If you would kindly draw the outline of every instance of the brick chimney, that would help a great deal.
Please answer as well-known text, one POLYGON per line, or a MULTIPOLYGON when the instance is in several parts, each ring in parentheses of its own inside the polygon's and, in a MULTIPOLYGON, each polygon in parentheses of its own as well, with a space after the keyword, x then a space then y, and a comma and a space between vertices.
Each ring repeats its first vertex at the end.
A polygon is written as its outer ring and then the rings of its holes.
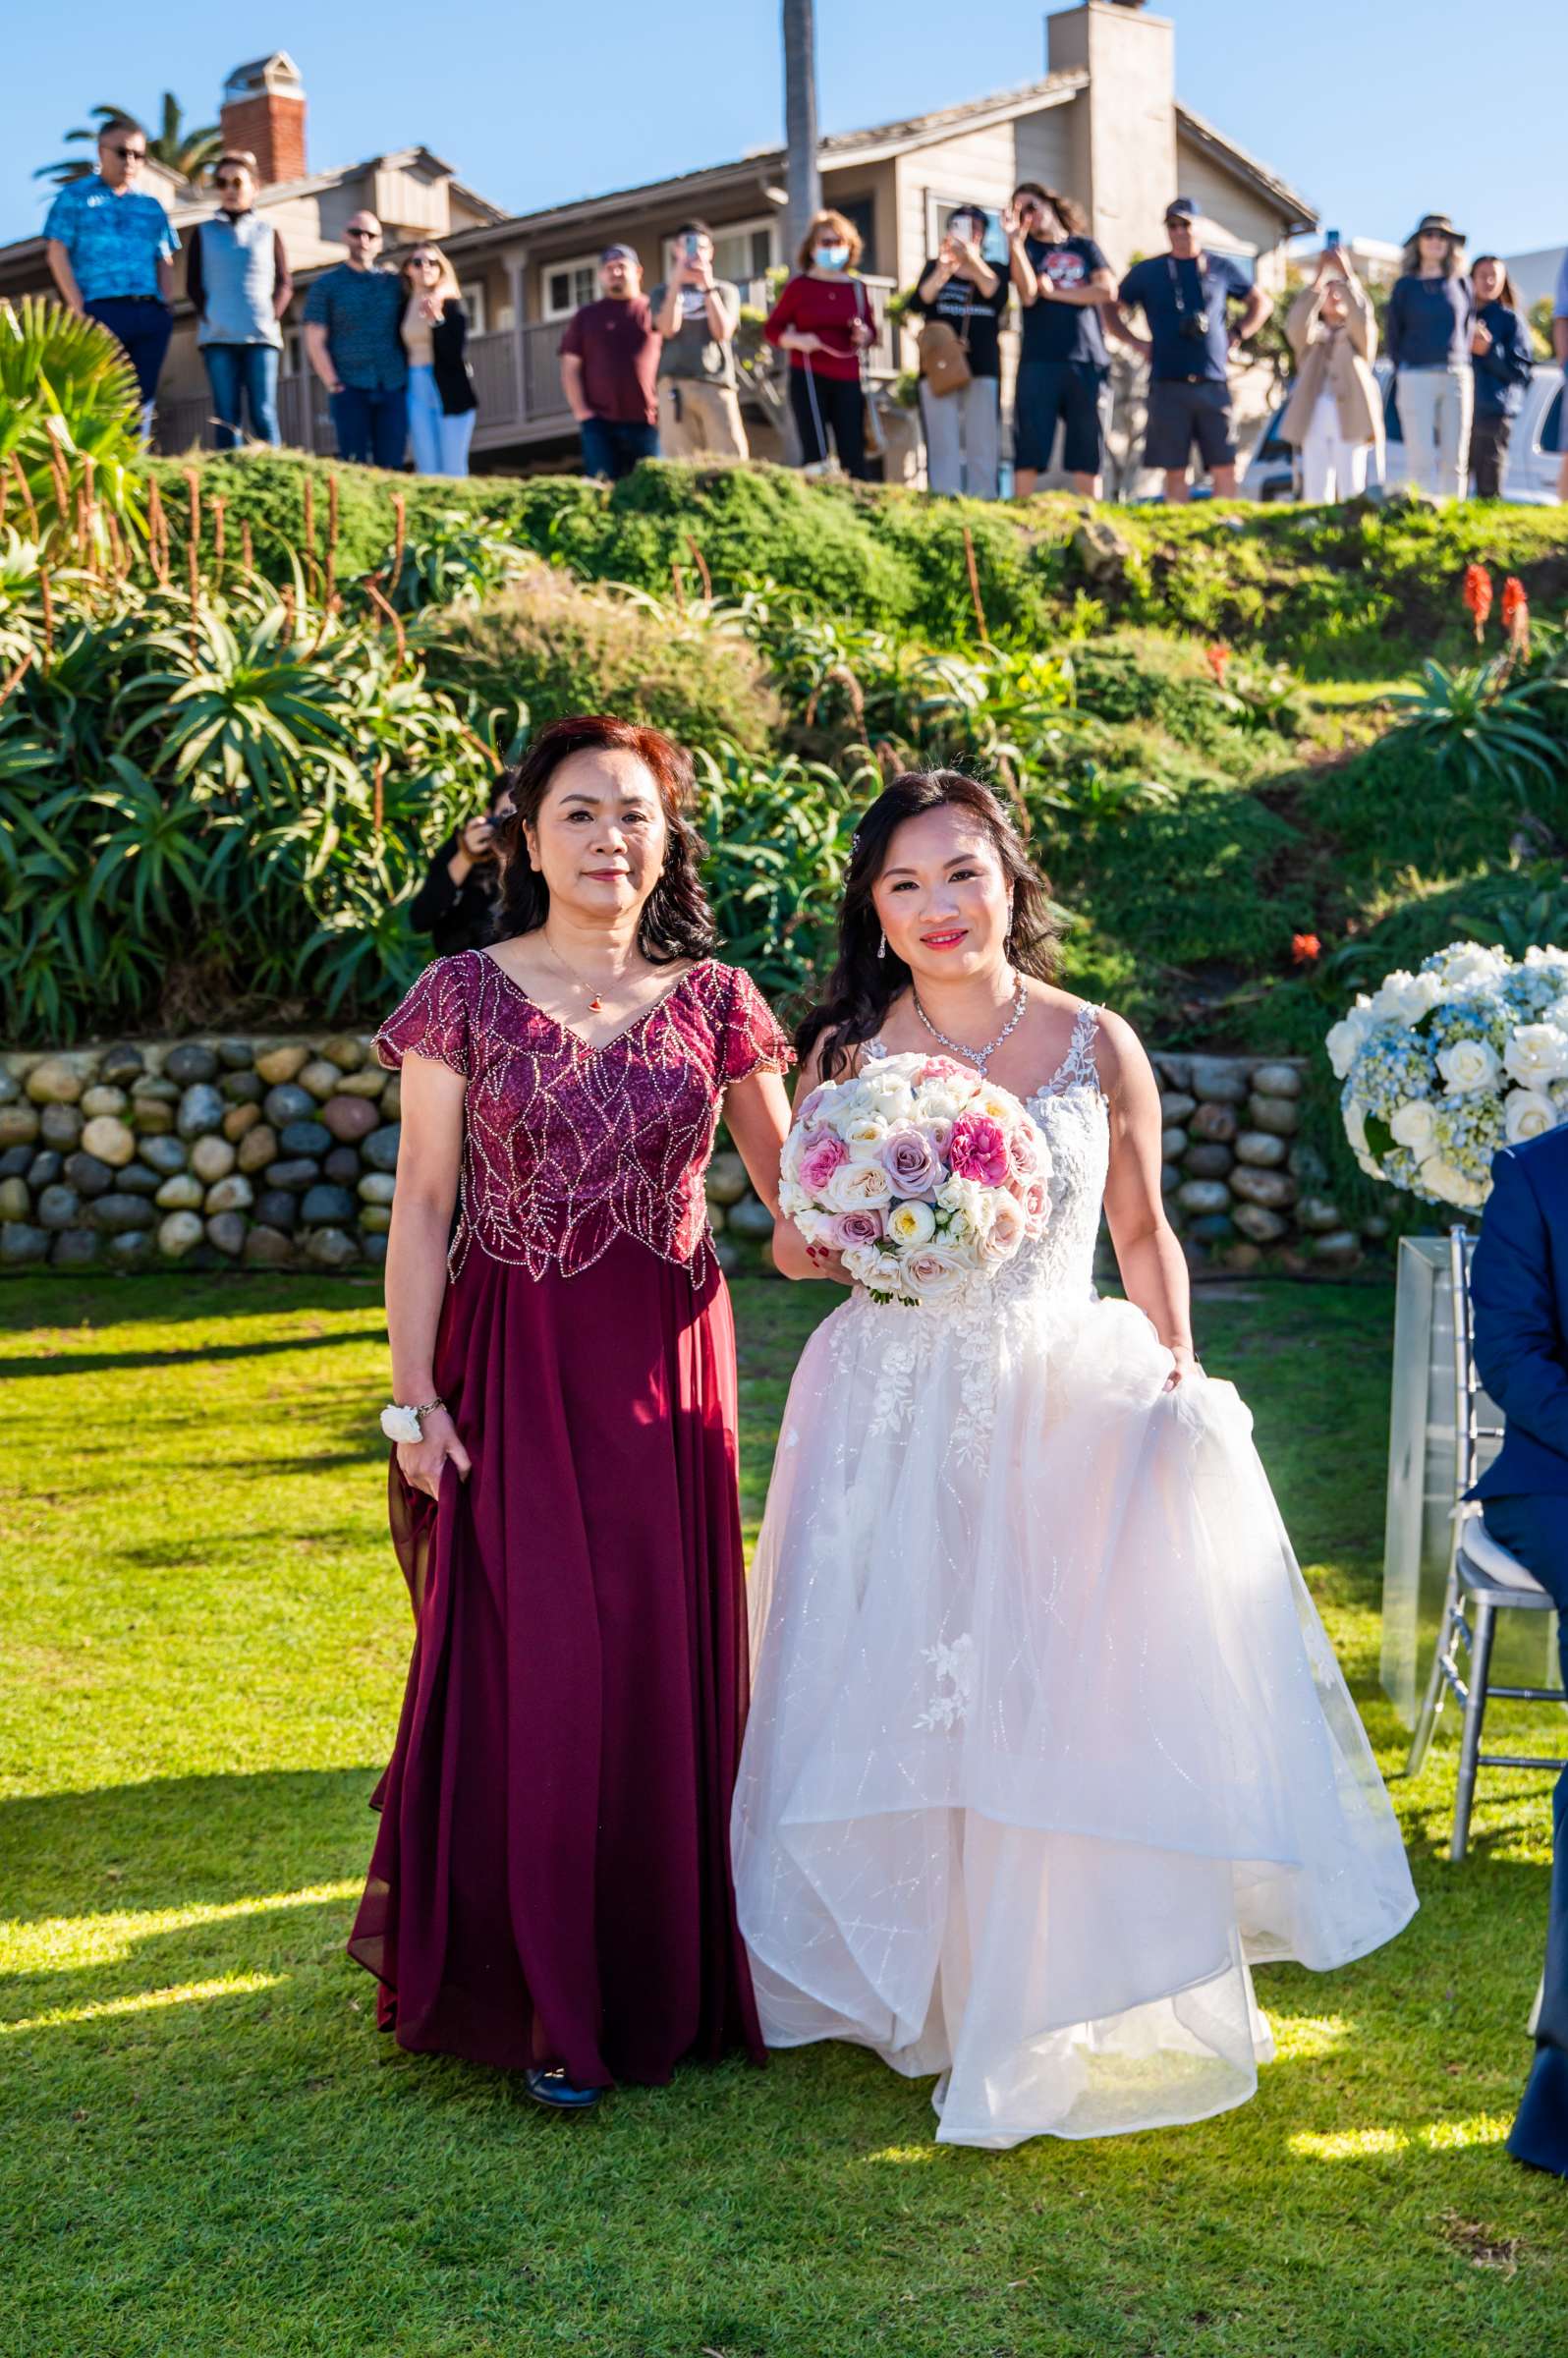
POLYGON ((277 52, 235 68, 225 84, 219 120, 225 146, 254 152, 262 186, 299 179, 307 173, 306 135, 306 99, 300 72, 286 52, 277 52))

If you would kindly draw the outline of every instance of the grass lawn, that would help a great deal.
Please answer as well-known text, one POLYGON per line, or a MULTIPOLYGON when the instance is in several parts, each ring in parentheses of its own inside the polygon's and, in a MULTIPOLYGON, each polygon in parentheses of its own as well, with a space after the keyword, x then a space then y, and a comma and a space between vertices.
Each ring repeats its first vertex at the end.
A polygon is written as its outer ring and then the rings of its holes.
MULTIPOLYGON (((1272 1967, 1258 1977, 1281 2049, 1251 2106, 1196 2127, 1082 2146, 1042 2140, 1001 2156, 935 2148, 926 2091, 845 2047, 681 2074, 670 2091, 624 2093, 583 2122, 541 2117, 501 2075, 402 2053, 373 2030, 372 1987, 341 1947, 371 1839, 366 1799, 391 1743, 411 1630, 386 1535, 376 1411, 386 1392, 378 1293, 368 1285, 248 1276, 84 1283, 14 1280, 0 1289, 6 1413, 0 1516, 11 1570, 0 1679, 0 2184, 10 2348, 35 2358, 417 2358, 565 2351, 602 2358, 1540 2358, 1562 2346, 1568 2288, 1568 2189, 1508 2162, 1501 2146, 1529 2060, 1524 2029, 1544 1932, 1549 1832, 1545 1779, 1484 1776, 1471 1859, 1457 1870, 1440 1856, 1453 1781, 1453 1726, 1415 1786, 1395 1785, 1424 1909, 1395 1945, 1333 1977, 1272 1967)), ((1200 1303, 1204 1357, 1249 1396, 1287 1518, 1386 1769, 1403 1737, 1374 1681, 1391 1297, 1376 1288, 1259 1286, 1200 1303)), ((823 1300, 756 1279, 736 1287, 744 1360, 747 1517, 754 1530, 790 1367, 823 1300)))

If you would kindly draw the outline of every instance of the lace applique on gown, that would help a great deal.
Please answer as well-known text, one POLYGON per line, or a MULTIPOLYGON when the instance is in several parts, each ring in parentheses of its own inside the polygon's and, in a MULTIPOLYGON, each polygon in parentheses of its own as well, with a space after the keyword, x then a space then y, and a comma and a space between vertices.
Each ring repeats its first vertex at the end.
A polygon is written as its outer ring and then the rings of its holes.
POLYGON ((833 2036, 868 2044, 901 2072, 936 2074, 940 2140, 1002 2147, 1042 2132, 1080 2138, 1199 2118, 1246 2100, 1272 2043, 1252 1992, 1251 1964, 1288 1958, 1328 1970, 1392 1937, 1417 1904, 1397 1828, 1360 1721, 1298 1570, 1233 1387, 1199 1376, 1165 1393, 1170 1359, 1138 1310, 1094 1295, 1092 1269, 1108 1161, 1108 1122, 1093 1056, 1095 1010, 1082 1010, 1064 1065, 1028 1104, 1051 1151, 1052 1217, 1044 1237, 1007 1265, 983 1307, 947 1312, 847 1299, 813 1333, 792 1387, 753 1579, 754 1699, 732 1820, 738 1904, 766 2038, 776 2048, 833 2036))

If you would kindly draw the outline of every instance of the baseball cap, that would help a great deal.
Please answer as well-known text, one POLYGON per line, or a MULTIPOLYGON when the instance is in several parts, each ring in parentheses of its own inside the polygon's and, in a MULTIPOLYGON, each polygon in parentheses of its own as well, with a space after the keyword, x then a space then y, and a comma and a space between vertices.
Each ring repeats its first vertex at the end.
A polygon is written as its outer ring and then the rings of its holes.
POLYGON ((1165 209, 1164 218, 1168 221, 1174 218, 1193 220, 1199 218, 1200 208, 1196 200, 1187 196, 1178 195, 1170 200, 1165 209))
POLYGON ((631 245, 624 243, 615 243, 606 248, 601 254, 601 265, 617 260, 636 262, 640 259, 637 251, 631 245))

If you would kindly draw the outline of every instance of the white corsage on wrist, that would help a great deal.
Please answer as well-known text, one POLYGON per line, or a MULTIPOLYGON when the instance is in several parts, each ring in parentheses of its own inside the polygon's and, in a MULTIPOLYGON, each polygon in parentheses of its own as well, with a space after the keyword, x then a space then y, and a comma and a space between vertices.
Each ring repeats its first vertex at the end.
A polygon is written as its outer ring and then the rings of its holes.
POLYGON ((437 1399, 418 1406, 390 1404, 383 1408, 380 1417, 380 1426, 384 1434, 395 1443, 419 1443, 423 1439, 421 1417, 445 1405, 437 1399))

